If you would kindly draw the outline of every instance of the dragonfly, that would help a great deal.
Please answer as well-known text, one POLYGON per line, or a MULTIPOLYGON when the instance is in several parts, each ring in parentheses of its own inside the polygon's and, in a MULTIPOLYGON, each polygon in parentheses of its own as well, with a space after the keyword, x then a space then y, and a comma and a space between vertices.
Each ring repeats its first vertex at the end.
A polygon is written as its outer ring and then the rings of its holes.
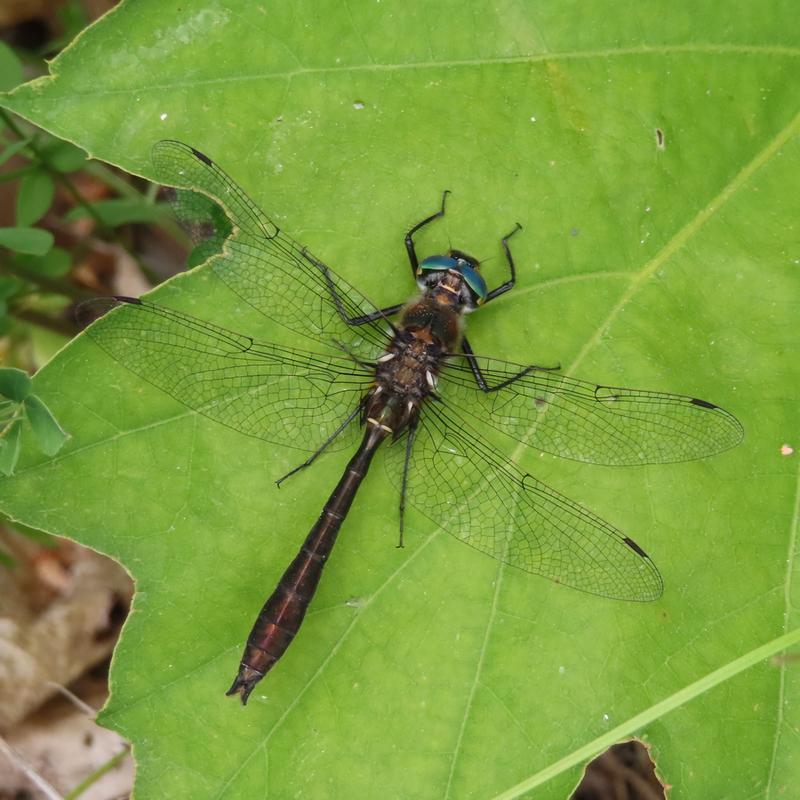
POLYGON ((302 347, 261 340, 145 300, 121 297, 89 302, 93 316, 101 315, 87 330, 92 339, 129 370, 197 412, 242 434, 304 451, 308 457, 277 483, 310 466, 322 453, 348 449, 354 452, 312 528, 255 620, 228 695, 239 695, 242 703, 287 650, 300 629, 342 525, 374 457, 380 452, 388 475, 399 491, 398 519, 402 546, 406 502, 455 538, 508 565, 591 594, 628 601, 654 601, 662 595, 663 581, 653 561, 633 539, 523 470, 483 434, 488 427, 527 447, 577 461, 607 465, 665 464, 707 457, 736 446, 744 436, 740 421, 719 406, 692 396, 596 384, 561 374, 558 368, 513 363, 475 353, 464 331, 465 315, 506 294, 517 282, 510 241, 520 230, 519 223, 500 242, 509 274, 504 283, 489 291, 477 259, 456 248, 418 259, 414 235, 445 215, 447 191, 437 210, 410 228, 403 240, 417 291, 408 301, 380 308, 284 231, 208 156, 182 142, 167 140, 153 146, 153 163, 160 182, 179 189, 172 199, 177 214, 190 229, 205 236, 210 268, 232 291, 271 322, 297 335, 302 347))

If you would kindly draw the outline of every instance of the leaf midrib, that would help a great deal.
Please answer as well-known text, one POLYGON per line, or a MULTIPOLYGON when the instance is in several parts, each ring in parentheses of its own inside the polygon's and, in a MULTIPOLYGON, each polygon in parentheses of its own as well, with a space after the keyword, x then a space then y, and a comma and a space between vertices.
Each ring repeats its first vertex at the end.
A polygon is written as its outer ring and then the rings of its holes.
MULTIPOLYGON (((501 65, 528 64, 552 61, 567 61, 618 58, 634 56, 686 54, 733 55, 759 55, 795 58, 800 56, 800 49, 783 45, 747 45, 702 43, 687 45, 640 45, 627 48, 612 48, 582 51, 545 52, 532 54, 491 58, 441 60, 383 64, 327 65, 323 67, 299 67, 287 70, 261 72, 217 78, 193 78, 189 80, 112 89, 92 89, 80 90, 73 87, 62 98, 90 97, 141 94, 148 92, 159 92, 190 88, 194 91, 203 86, 216 86, 267 80, 290 80, 302 76, 419 70, 468 68, 501 65)), ((40 88, 45 84, 58 82, 59 76, 58 72, 23 85, 20 89, 40 88)), ((16 90, 7 95, 12 99, 18 94, 16 90)), ((60 98, 51 91, 51 100, 60 98)))

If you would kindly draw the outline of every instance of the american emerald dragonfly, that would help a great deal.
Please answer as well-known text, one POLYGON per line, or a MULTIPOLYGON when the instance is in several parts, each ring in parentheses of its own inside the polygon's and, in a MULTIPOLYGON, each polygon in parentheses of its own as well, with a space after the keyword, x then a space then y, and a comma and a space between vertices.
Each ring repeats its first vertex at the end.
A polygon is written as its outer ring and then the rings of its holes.
POLYGON ((323 452, 354 447, 354 454, 316 522, 255 621, 229 695, 240 694, 242 704, 286 650, 299 630, 343 521, 374 456, 380 449, 388 474, 399 490, 400 542, 406 501, 457 539, 509 565, 592 594, 630 601, 653 601, 662 594, 662 577, 645 551, 628 536, 519 468, 480 433, 487 426, 532 448, 579 461, 607 465, 663 464, 707 457, 737 445, 743 430, 736 418, 715 404, 689 396, 595 384, 558 374, 555 368, 516 364, 475 354, 463 331, 464 315, 510 291, 517 277, 509 242, 519 226, 500 240, 509 275, 505 283, 489 291, 475 259, 456 249, 419 260, 413 239, 417 231, 445 214, 446 191, 439 210, 412 227, 404 240, 418 292, 408 301, 381 309, 285 233, 209 157, 178 141, 161 141, 152 150, 156 174, 163 183, 195 192, 176 195, 175 208, 189 227, 228 235, 212 247, 211 268, 239 297, 269 319, 305 338, 299 347, 261 341, 162 306, 126 297, 91 302, 91 312, 108 312, 87 329, 91 337, 126 368, 196 411, 246 435, 304 450, 309 456, 290 475, 308 466, 323 452))

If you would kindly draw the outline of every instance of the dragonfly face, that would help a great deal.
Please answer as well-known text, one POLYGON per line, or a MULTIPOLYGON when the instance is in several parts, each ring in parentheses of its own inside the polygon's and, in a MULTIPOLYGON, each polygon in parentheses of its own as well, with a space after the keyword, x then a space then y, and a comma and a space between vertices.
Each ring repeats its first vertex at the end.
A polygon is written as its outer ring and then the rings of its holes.
POLYGON ((479 272, 479 264, 478 260, 458 250, 450 250, 447 254, 429 257, 421 262, 417 271, 419 287, 425 292, 435 291, 439 287, 451 292, 457 292, 463 313, 469 313, 486 300, 488 292, 486 284, 479 272))

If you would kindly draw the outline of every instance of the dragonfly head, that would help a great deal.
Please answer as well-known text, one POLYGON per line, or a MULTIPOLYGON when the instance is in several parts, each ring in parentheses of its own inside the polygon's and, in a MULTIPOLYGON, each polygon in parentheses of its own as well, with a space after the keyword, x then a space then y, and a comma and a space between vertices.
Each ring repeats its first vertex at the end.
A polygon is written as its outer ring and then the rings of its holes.
POLYGON ((461 251, 452 249, 445 254, 428 257, 420 263, 417 273, 417 283, 424 292, 430 292, 440 287, 457 294, 459 304, 465 312, 472 311, 484 302, 487 296, 486 283, 480 274, 478 260, 461 251))

